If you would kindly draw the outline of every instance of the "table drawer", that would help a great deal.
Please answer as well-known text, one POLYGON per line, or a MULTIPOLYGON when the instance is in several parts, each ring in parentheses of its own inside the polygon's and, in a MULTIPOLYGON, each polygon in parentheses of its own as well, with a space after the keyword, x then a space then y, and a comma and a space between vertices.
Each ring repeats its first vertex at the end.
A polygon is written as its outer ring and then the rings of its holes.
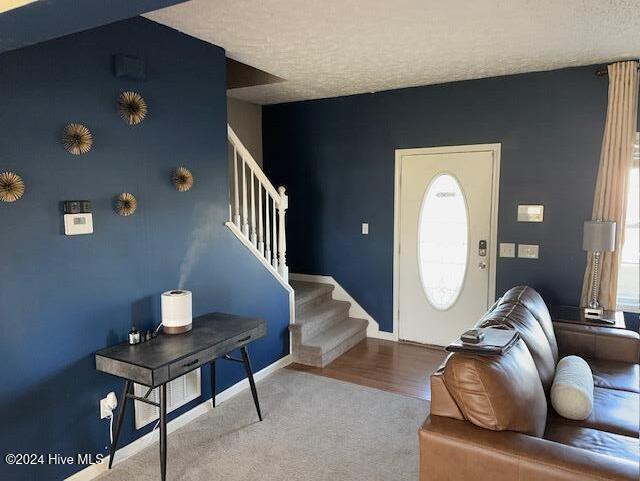
POLYGON ((203 352, 197 353, 170 364, 169 367, 169 379, 173 379, 195 369, 211 360, 207 355, 206 351, 201 351, 203 352))
POLYGON ((260 327, 237 335, 223 342, 170 364, 168 372, 170 379, 174 379, 194 369, 232 351, 248 344, 254 340, 261 338, 265 335, 266 331, 265 326, 260 327))

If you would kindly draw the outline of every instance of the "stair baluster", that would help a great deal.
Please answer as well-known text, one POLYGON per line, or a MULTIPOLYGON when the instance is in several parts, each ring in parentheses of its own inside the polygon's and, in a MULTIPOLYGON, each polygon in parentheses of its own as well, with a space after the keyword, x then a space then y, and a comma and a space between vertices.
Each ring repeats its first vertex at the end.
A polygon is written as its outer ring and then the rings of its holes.
POLYGON ((233 146, 233 154, 234 176, 234 214, 233 221, 238 228, 241 227, 239 199, 238 180, 238 159, 237 150, 235 146, 233 146))
POLYGON ((274 269, 278 270, 278 261, 277 257, 278 249, 277 230, 276 225, 277 227, 276 212, 276 200, 274 197, 272 205, 273 205, 272 216, 273 224, 272 222, 273 232, 273 250, 272 265, 274 269))
POLYGON ((250 207, 251 215, 251 235, 250 239, 252 244, 257 247, 256 219, 256 214, 255 191, 255 185, 254 172, 255 171, 251 170, 251 209, 250 207))
POLYGON ((242 232, 245 237, 249 238, 248 210, 247 195, 247 185, 246 172, 247 168, 245 159, 242 155, 242 232))
POLYGON ((280 202, 278 207, 279 219, 279 241, 278 246, 279 264, 278 268, 280 273, 284 280, 288 282, 288 268, 286 264, 286 249, 285 226, 285 213, 288 206, 288 197, 285 193, 285 187, 281 185, 278 189, 280 196, 280 202))
POLYGON ((288 268, 286 262, 286 238, 285 213, 288 207, 288 197, 285 193, 285 188, 281 186, 277 191, 230 126, 228 126, 228 140, 233 149, 233 181, 228 226, 256 255, 260 257, 273 273, 288 284, 288 268), (243 168, 241 177, 238 168, 243 168), (258 198, 256 203, 256 194, 258 198))
POLYGON ((263 227, 262 201, 262 184, 258 181, 258 241, 257 246, 258 250, 263 257, 265 254, 264 248, 263 227))
POLYGON ((265 191, 265 213, 266 247, 264 255, 266 260, 270 262, 271 256, 271 247, 270 226, 269 203, 269 193, 265 191))

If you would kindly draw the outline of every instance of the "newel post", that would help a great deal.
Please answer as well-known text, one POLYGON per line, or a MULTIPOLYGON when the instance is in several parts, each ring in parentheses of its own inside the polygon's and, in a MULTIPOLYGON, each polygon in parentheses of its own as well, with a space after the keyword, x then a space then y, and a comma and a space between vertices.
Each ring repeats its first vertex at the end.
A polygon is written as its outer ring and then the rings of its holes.
POLYGON ((285 187, 281 185, 278 189, 280 196, 280 201, 278 206, 279 222, 279 227, 278 252, 279 262, 278 269, 280 274, 288 284, 288 267, 286 264, 286 243, 285 220, 285 213, 288 206, 288 197, 285 193, 285 187))

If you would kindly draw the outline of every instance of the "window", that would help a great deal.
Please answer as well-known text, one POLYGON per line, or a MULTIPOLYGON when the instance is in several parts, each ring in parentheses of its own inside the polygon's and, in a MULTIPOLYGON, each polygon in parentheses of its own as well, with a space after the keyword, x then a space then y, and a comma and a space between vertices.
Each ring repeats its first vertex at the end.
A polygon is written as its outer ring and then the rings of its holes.
POLYGON ((621 254, 618 282, 618 289, 617 298, 618 308, 625 311, 639 312, 640 306, 640 211, 640 178, 639 174, 640 156, 640 133, 636 133, 633 157, 633 164, 629 178, 628 199, 623 248, 621 254))
POLYGON ((462 289, 466 271, 468 252, 468 220, 464 195, 458 181, 451 175, 443 173, 434 178, 425 194, 421 210, 418 236, 419 252, 419 269, 422 285, 429 303, 437 310, 448 310, 456 301, 462 289))

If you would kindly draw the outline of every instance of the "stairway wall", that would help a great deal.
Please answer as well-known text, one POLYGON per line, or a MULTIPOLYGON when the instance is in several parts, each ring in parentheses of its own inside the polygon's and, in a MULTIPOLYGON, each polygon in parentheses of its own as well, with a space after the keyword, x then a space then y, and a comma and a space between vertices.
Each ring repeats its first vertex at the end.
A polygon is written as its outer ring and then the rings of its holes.
MULTIPOLYGON (((121 383, 116 378, 95 372, 94 351, 124 340, 132 323, 143 329, 153 328, 160 319, 159 293, 177 287, 184 274, 184 287, 193 291, 194 315, 218 310, 265 318, 269 335, 249 347, 256 372, 289 353, 289 294, 226 227, 228 204, 227 124, 224 50, 148 20, 137 18, 0 55, 0 132, 0 171, 11 170, 23 175, 27 188, 24 198, 12 204, 0 203, 0 350, 4 364, 0 395, 0 453, 104 454, 108 439, 108 421, 99 419, 98 401, 113 389, 120 397, 121 383), (96 233, 68 238, 62 234, 61 200, 91 199, 96 233), (70 121, 84 122, 94 133, 94 150, 78 158, 66 153, 59 143, 61 129, 70 121), (137 90, 148 100, 148 118, 138 126, 127 126, 119 117, 114 105, 118 94, 127 89, 137 90), (113 77, 110 60, 115 52, 139 56, 147 62, 147 82, 135 82, 113 77), (195 174, 195 186, 187 193, 178 193, 169 182, 169 172, 178 165, 188 166, 195 174), (118 217, 113 211, 113 197, 123 191, 131 191, 139 200, 138 211, 131 217, 118 217)), ((1 463, 0 480, 62 479, 84 466, 11 466, 1 463)), ((222 361, 218 365, 219 390, 225 389, 245 377, 242 366, 222 361)), ((208 368, 203 369, 202 397, 169 414, 171 419, 210 397, 208 368)), ((153 427, 134 432, 132 408, 125 419, 122 440, 127 444, 153 427)))

